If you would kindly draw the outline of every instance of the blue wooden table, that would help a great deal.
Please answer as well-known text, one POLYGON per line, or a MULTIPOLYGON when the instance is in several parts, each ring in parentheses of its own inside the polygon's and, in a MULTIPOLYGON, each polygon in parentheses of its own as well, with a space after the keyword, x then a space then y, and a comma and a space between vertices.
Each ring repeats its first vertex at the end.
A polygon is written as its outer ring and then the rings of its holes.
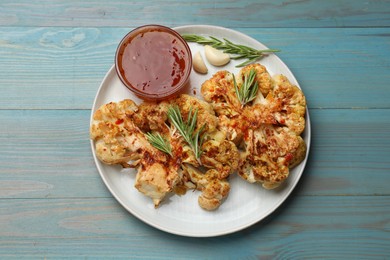
POLYGON ((1 0, 0 5, 0 162, 0 259, 23 258, 42 259, 72 258, 215 259, 315 259, 322 258, 345 259, 390 259, 390 1, 257 1, 253 0, 241 1, 127 1, 123 0, 103 1, 54 1, 1 0), (146 225, 121 207, 104 185, 94 164, 89 144, 89 121, 93 100, 104 75, 112 65, 117 44, 128 31, 138 26, 155 23, 173 27, 182 25, 207 24, 228 27, 246 34, 271 47, 283 50, 278 55, 291 69, 304 91, 308 101, 312 125, 312 139, 311 152, 307 166, 297 187, 281 207, 264 220, 242 231, 227 236, 208 238, 190 238, 168 234, 146 225))

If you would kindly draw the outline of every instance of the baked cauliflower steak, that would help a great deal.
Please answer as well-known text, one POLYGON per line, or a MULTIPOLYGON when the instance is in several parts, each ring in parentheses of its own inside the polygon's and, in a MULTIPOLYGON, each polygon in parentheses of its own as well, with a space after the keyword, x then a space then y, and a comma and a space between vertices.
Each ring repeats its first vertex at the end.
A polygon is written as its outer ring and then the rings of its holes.
POLYGON ((142 147, 147 144, 143 138, 143 134, 130 122, 129 123, 127 117, 137 112, 137 105, 131 100, 124 100, 119 103, 111 102, 99 108, 94 114, 92 124, 90 128, 90 138, 95 141, 96 155, 101 161, 107 164, 117 164, 126 163, 130 160, 135 160, 139 159, 139 153, 137 153, 137 149, 142 147), (134 130, 135 131, 128 132, 126 128, 134 130))
MULTIPOLYGON (((237 170, 239 163, 239 153, 235 144, 227 139, 225 134, 217 129, 218 120, 212 107, 209 103, 191 96, 184 94, 173 101, 178 105, 182 113, 184 120, 187 120, 188 114, 195 109, 198 111, 197 116, 197 124, 195 130, 203 129, 202 138, 203 142, 201 146, 202 153, 198 161, 190 160, 183 161, 182 166, 186 179, 195 185, 196 189, 202 191, 198 199, 198 203, 203 209, 210 210, 216 210, 227 196, 230 190, 230 186, 228 182, 228 177, 237 170), (203 170, 200 170, 200 165, 203 170)), ((187 147, 183 142, 182 147, 187 147)), ((191 153, 192 158, 195 156, 191 153)))
POLYGON ((151 145, 146 138, 144 133, 137 127, 132 119, 131 119, 138 110, 137 105, 131 100, 124 100, 117 103, 111 102, 102 106, 94 113, 90 133, 91 139, 95 141, 96 155, 98 159, 107 164, 119 164, 125 167, 133 167, 137 169, 135 187, 141 192, 152 199, 155 206, 157 207, 166 195, 172 192, 176 184, 180 181, 179 167, 168 156, 151 145))
POLYGON ((251 183, 257 182, 262 184, 265 189, 272 189, 278 187, 282 182, 286 180, 289 174, 289 168, 292 168, 305 158, 306 146, 302 138, 290 130, 288 128, 270 125, 265 125, 254 130, 249 129, 244 139, 245 147, 245 151, 243 155, 244 160, 238 171, 238 173, 242 178, 251 183))
POLYGON ((290 169, 296 166, 306 157, 306 145, 301 136, 305 127, 305 121, 306 101, 303 92, 283 75, 271 76, 263 65, 257 63, 248 65, 242 68, 235 78, 232 73, 225 71, 219 71, 202 84, 201 91, 203 98, 212 105, 219 119, 217 129, 225 133, 228 140, 234 142, 240 149, 240 158, 238 170, 238 175, 250 183, 261 183, 264 188, 271 189, 278 187, 289 175, 290 169), (249 102, 244 104, 237 98, 237 92, 243 85, 251 70, 255 73, 253 84, 257 83, 258 89, 256 96, 249 102))
POLYGON ((217 129, 218 121, 212 106, 206 102, 184 94, 172 100, 159 102, 144 102, 139 105, 128 99, 118 102, 111 102, 102 106, 94 113, 90 130, 90 136, 94 142, 97 158, 104 163, 113 165, 118 164, 124 167, 131 167, 137 170, 135 185, 138 191, 151 198, 157 208, 168 194, 184 194, 187 190, 194 189, 202 191, 198 203, 203 209, 212 210, 218 208, 229 193, 230 187, 228 180, 229 175, 236 171, 239 165, 239 151, 233 142, 227 140, 225 134, 217 129), (201 132, 200 148, 202 152, 200 157, 196 158, 195 154, 191 148, 167 116, 169 106, 177 106, 185 123, 188 119, 189 114, 196 110, 197 114, 195 131, 201 132), (170 154, 165 153, 158 149, 148 140, 147 133, 158 134, 168 143, 171 150, 170 154))
POLYGON ((203 143, 201 147, 202 151, 199 164, 208 169, 214 169, 218 170, 219 174, 225 178, 226 178, 237 169, 239 161, 239 155, 238 150, 234 143, 226 139, 226 136, 224 132, 217 129, 218 123, 218 119, 216 116, 212 106, 208 103, 191 96, 183 94, 174 101, 179 106, 185 120, 186 120, 190 110, 198 109, 197 125, 195 130, 198 130, 204 127, 202 139, 203 139, 203 143))

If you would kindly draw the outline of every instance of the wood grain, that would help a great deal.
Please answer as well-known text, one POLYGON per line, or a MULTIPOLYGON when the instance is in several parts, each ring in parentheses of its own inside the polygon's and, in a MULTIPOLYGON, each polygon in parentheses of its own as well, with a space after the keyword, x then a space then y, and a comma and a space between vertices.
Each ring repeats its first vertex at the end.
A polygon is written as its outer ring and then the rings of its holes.
POLYGON ((390 255, 389 239, 390 203, 387 197, 366 196, 346 197, 325 197, 295 196, 285 202, 281 208, 265 220, 243 231, 223 237, 197 239, 170 235, 149 227, 119 207, 113 199, 28 199, 0 200, 0 206, 2 226, 0 230, 0 258, 15 257, 55 258, 64 256, 69 257, 108 258, 177 259, 240 259, 275 258, 279 259, 290 258, 298 259, 307 258, 379 258, 390 255))
MULTIPOLYGON (((0 133, 0 141, 3 147, 0 158, 0 198, 50 198, 107 197, 111 196, 105 188, 93 162, 89 141, 89 126, 90 110, 0 110, 0 133)), ((376 109, 360 110, 316 109, 310 111, 312 126, 312 144, 309 160, 301 181, 297 188, 300 195, 390 195, 388 187, 390 164, 388 157, 390 153, 390 110, 376 109)))
MULTIPOLYGON (((0 29, 1 38, 0 45, 0 84, 2 91, 0 98, 0 109, 90 109, 97 90, 104 76, 113 63, 116 47, 121 38, 128 32, 128 28, 18 28, 9 27, 0 29)), ((390 93, 388 85, 390 78, 390 59, 386 58, 390 56, 390 28, 370 29, 321 29, 321 33, 316 29, 247 29, 241 28, 240 31, 249 35, 271 47, 281 49, 279 56, 292 70, 304 91, 310 108, 389 108, 390 93)))
POLYGON ((390 259, 390 188, 390 101, 390 1, 372 0, 358 0, 318 1, 314 0, 176 1, 93 0, 79 1, 54 0, 50 1, 4 0, 0 2, 0 168, 0 259, 116 259, 121 258, 130 259, 390 259), (117 44, 128 31, 138 26, 151 23, 163 24, 171 27, 195 24, 209 24, 235 29, 256 39, 269 47, 282 49, 278 55, 294 73, 308 100, 312 125, 312 140, 309 161, 298 185, 286 201, 271 216, 249 228, 231 235, 213 238, 190 238, 171 235, 150 227, 134 217, 120 206, 105 187, 93 162, 88 133, 91 106, 97 90, 105 74, 112 65, 117 44))
POLYGON ((4 0, 0 5, 2 16, 0 16, 0 26, 69 26, 74 27, 95 26, 104 27, 111 26, 134 27, 151 23, 164 24, 170 26, 193 24, 210 24, 231 27, 338 27, 374 26, 383 27, 390 25, 390 5, 388 1, 354 1, 350 0, 328 1, 309 0, 297 1, 290 1, 276 0, 271 2, 264 0, 229 1, 219 0, 211 2, 206 0, 194 1, 160 1, 154 0, 146 2, 138 1, 115 0, 109 2, 100 0, 72 1, 53 0, 49 2, 45 1, 29 1, 23 0, 15 2, 11 0, 4 0))

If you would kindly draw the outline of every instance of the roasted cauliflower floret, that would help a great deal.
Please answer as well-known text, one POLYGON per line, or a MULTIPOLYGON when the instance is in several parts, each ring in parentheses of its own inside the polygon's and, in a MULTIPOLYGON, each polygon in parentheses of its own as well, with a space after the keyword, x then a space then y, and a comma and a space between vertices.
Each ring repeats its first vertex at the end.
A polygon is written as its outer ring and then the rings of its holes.
POLYGON ((297 163, 303 160, 306 150, 305 144, 302 138, 298 136, 292 131, 285 127, 280 127, 269 125, 263 125, 263 126, 254 130, 249 130, 244 140, 246 149, 243 155, 243 162, 238 171, 239 175, 251 183, 256 182, 262 183, 265 188, 269 189, 277 187, 289 176, 289 169, 297 163))
POLYGON ((174 100, 174 103, 178 105, 183 116, 186 121, 188 116, 188 115, 191 110, 193 114, 197 109, 197 125, 195 130, 198 130, 204 126, 205 126, 204 131, 208 133, 211 133, 215 131, 217 126, 217 117, 216 117, 212 106, 208 103, 204 101, 188 95, 184 94, 178 97, 178 98, 174 100))
POLYGON ((207 80, 202 84, 201 88, 201 92, 205 100, 210 103, 213 107, 217 115, 226 115, 230 117, 237 115, 239 115, 240 111, 241 105, 236 96, 233 78, 233 74, 227 71, 220 71, 215 73, 211 79, 207 80))
POLYGON ((242 116, 235 116, 230 118, 224 115, 220 115, 219 118, 218 124, 218 128, 219 130, 224 132, 226 136, 226 139, 235 143, 238 147, 241 142, 244 134, 244 131, 247 127, 247 123, 249 122, 242 120, 242 116))
POLYGON ((133 167, 137 169, 135 187, 142 193, 152 199, 156 208, 169 193, 183 194, 188 189, 198 189, 202 191, 199 201, 200 206, 208 210, 212 210, 218 207, 229 191, 229 185, 225 178, 238 168, 238 151, 234 143, 227 140, 225 133, 217 129, 218 121, 212 106, 208 103, 187 95, 183 95, 168 102, 145 102, 137 106, 132 100, 126 100, 116 103, 112 102, 101 107, 94 115, 91 127, 91 137, 95 142, 97 156, 103 162, 109 164, 120 164, 124 167, 133 167), (201 131, 201 135, 204 142, 200 149, 204 150, 201 158, 196 158, 192 149, 169 119, 167 114, 168 108, 177 104, 184 121, 188 120, 190 111, 197 112, 195 131, 201 131), (159 134, 168 142, 172 153, 169 155, 155 148, 148 140, 146 136, 147 131, 153 134, 159 134), (202 166, 206 169, 207 173, 197 172, 183 174, 183 164, 193 168, 202 166))
POLYGON ((90 138, 95 141, 96 151, 97 157, 106 164, 116 164, 125 163, 131 160, 139 159, 139 155, 136 149, 150 145, 143 138, 143 134, 129 121, 128 116, 134 114, 138 109, 135 103, 130 100, 124 100, 118 103, 112 102, 102 106, 94 113, 92 124, 90 130, 90 138))
MULTIPOLYGON (((225 134, 222 132, 217 130, 217 125, 218 119, 215 115, 213 108, 209 103, 187 95, 182 95, 173 102, 179 106, 185 121, 190 111, 197 110, 197 125, 196 130, 201 129, 204 125, 203 138, 204 142, 201 148, 202 150, 202 154, 200 160, 202 166, 209 168, 214 168, 221 172, 219 174, 227 176, 233 172, 237 168, 239 155, 235 144, 227 140, 225 134)), ((183 143, 184 148, 189 147, 184 144, 183 143)), ((192 162, 191 165, 198 166, 192 162)))
POLYGON ((203 166, 207 168, 212 168, 217 170, 218 176, 219 179, 226 178, 236 170, 238 166, 240 156, 238 150, 236 146, 233 142, 226 140, 221 141, 213 140, 207 140, 202 146, 202 150, 201 161, 203 166))
POLYGON ((184 165, 185 173, 191 181, 191 182, 195 183, 197 189, 203 192, 201 194, 198 198, 198 202, 201 207, 206 210, 214 210, 218 208, 222 204, 223 200, 227 197, 230 191, 230 185, 226 179, 220 179, 219 176, 218 171, 214 169, 209 170, 205 173, 200 172, 198 169, 193 167, 189 165, 184 165))
POLYGON ((278 75, 274 77, 275 86, 273 92, 274 98, 278 100, 281 104, 280 110, 275 112, 275 117, 279 124, 285 125, 293 131, 299 136, 304 130, 305 124, 306 100, 302 91, 296 86, 291 84, 289 80, 285 76, 281 75, 278 75))
POLYGON ((155 206, 158 206, 167 193, 171 193, 175 185, 179 180, 179 175, 177 171, 179 167, 167 157, 169 156, 158 150, 149 143, 144 134, 134 123, 131 118, 139 109, 132 100, 125 100, 117 103, 112 102, 101 107, 94 114, 91 129, 91 138, 95 141, 96 153, 97 157, 106 164, 120 164, 125 167, 129 166, 138 168, 135 186, 138 190, 153 199, 155 206), (129 165, 129 161, 135 161, 135 163, 129 165))
POLYGON ((165 124, 167 118, 167 114, 169 103, 164 101, 159 103, 151 102, 144 102, 139 105, 137 113, 131 114, 131 118, 135 125, 139 127, 141 131, 145 132, 156 131, 167 131, 165 124))
MULTIPOLYGON (((209 181, 203 189, 202 194, 198 197, 198 202, 201 207, 206 210, 214 210, 218 208, 222 203, 223 201, 227 196, 230 190, 230 184, 225 180, 219 180, 214 178, 209 181)), ((209 170, 212 171, 216 171, 214 170, 209 170)))
POLYGON ((240 70, 239 75, 237 82, 240 84, 242 84, 244 77, 247 73, 249 73, 252 68, 255 69, 256 73, 255 81, 257 81, 259 89, 259 91, 263 96, 267 96, 267 95, 272 89, 273 82, 271 77, 267 70, 263 65, 257 63, 255 64, 251 64, 246 66, 240 70))
POLYGON ((279 165, 278 162, 271 161, 265 154, 259 156, 248 158, 247 159, 240 168, 238 173, 242 178, 251 183, 261 183, 264 188, 268 189, 272 189, 276 188, 288 177, 289 173, 289 168, 283 165, 284 164, 279 165))
POLYGON ((291 84, 285 76, 281 75, 278 75, 273 78, 274 82, 274 86, 265 98, 259 92, 252 106, 247 106, 244 111, 243 114, 250 124, 253 129, 263 124, 283 125, 287 127, 298 135, 302 133, 305 127, 305 119, 306 103, 305 98, 301 90, 297 87, 291 84))
POLYGON ((153 200, 155 207, 157 207, 167 194, 173 192, 176 185, 180 180, 179 170, 178 166, 168 162, 168 157, 162 154, 155 154, 157 153, 152 154, 147 151, 144 151, 142 159, 138 168, 138 172, 136 178, 135 186, 140 192, 149 197, 153 200))

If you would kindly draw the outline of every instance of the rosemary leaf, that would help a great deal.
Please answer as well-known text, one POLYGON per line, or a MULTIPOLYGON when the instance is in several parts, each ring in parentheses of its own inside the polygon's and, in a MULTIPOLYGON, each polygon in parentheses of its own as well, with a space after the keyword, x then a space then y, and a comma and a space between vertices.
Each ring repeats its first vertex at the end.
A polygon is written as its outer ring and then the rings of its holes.
POLYGON ((244 75, 244 81, 240 88, 239 89, 236 80, 233 74, 233 78, 234 86, 237 97, 239 100, 242 106, 243 106, 248 103, 255 99, 258 91, 258 83, 259 82, 255 81, 256 77, 256 71, 253 67, 248 73, 244 75))
POLYGON ((198 109, 194 111, 190 109, 187 120, 188 121, 184 122, 179 108, 178 106, 170 106, 167 113, 168 117, 171 122, 179 132, 180 134, 189 145, 193 151, 197 159, 199 159, 202 152, 200 148, 202 144, 203 138, 199 136, 203 130, 205 125, 202 126, 199 130, 195 132, 196 125, 197 121, 197 117, 198 109))
POLYGON ((238 67, 243 67, 256 61, 260 58, 256 57, 255 58, 249 59, 246 61, 235 66, 238 67))
POLYGON ((170 143, 163 137, 158 133, 153 134, 155 133, 148 132, 147 134, 146 132, 146 136, 149 142, 150 143, 156 148, 163 152, 167 153, 168 154, 172 157, 172 151, 170 143))
POLYGON ((254 62, 258 60, 268 53, 279 52, 281 50, 273 49, 258 50, 244 45, 234 43, 229 40, 224 38, 221 40, 215 37, 211 36, 208 38, 199 35, 191 34, 183 34, 182 36, 186 41, 191 42, 195 42, 199 44, 205 45, 209 45, 226 53, 236 55, 231 57, 233 59, 246 59, 248 60, 236 66, 237 67, 242 67, 246 65, 254 62))

